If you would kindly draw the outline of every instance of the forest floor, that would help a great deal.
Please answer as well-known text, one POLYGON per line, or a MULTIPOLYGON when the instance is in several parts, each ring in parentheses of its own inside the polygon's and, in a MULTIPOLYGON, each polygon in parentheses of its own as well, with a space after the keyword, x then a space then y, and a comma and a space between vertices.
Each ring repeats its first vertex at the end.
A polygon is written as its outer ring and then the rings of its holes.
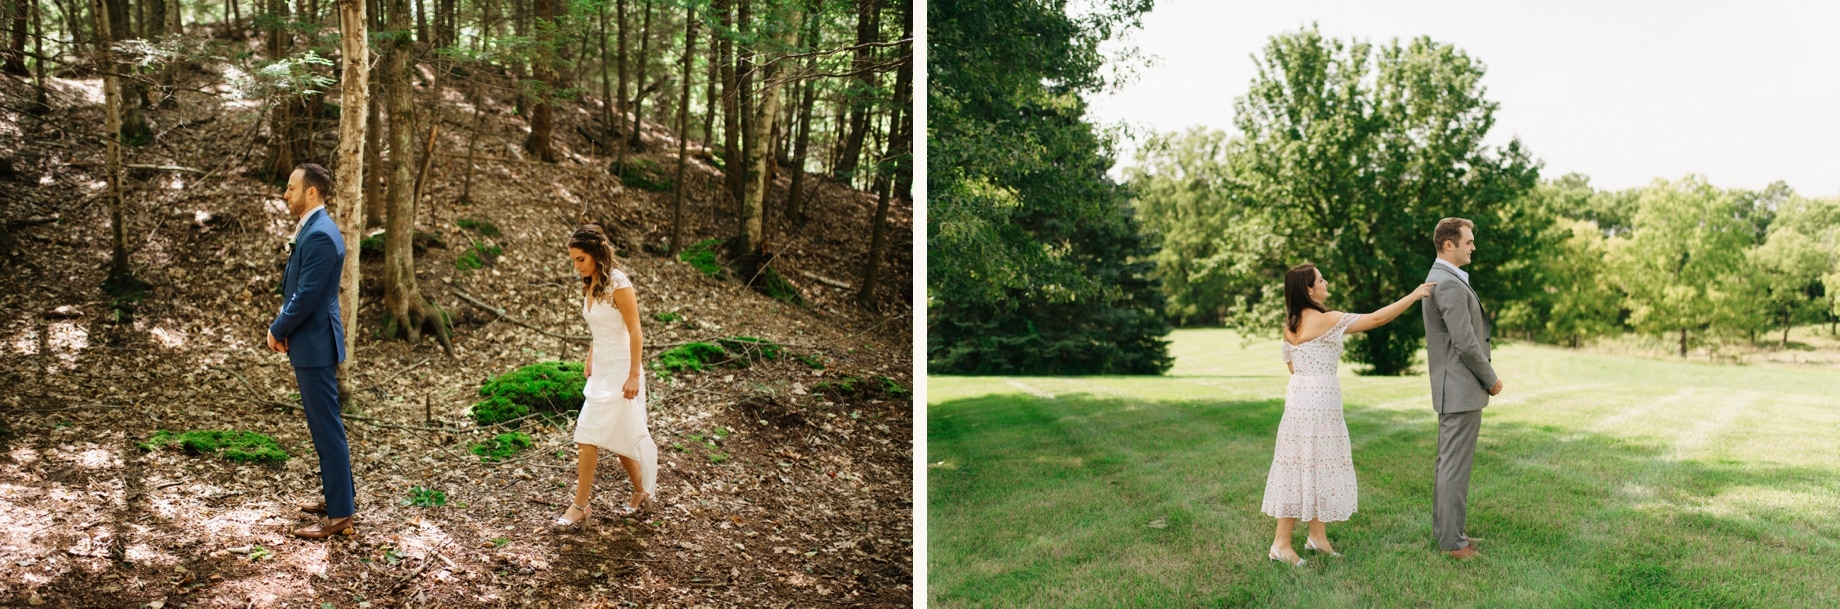
MULTIPOLYGON (((484 120, 476 121, 459 77, 434 90, 426 66, 416 87, 424 142, 431 108, 441 128, 417 226, 446 242, 416 254, 422 294, 457 317, 452 357, 435 344, 379 340, 381 261, 366 258, 346 424, 357 487, 357 534, 328 541, 297 540, 287 532, 310 521, 293 502, 319 497, 317 467, 288 360, 264 347, 292 227, 276 186, 248 175, 263 160, 259 108, 213 96, 208 74, 171 109, 147 110, 156 140, 126 153, 127 164, 191 169, 128 169, 126 230, 134 273, 154 286, 140 303, 116 307, 101 289, 111 250, 103 172, 101 86, 98 80, 55 79, 51 114, 39 118, 20 114, 30 89, 0 77, 0 224, 0 238, 0 539, 0 604, 57 606, 251 607, 908 606, 912 597, 912 205, 898 200, 889 214, 890 251, 872 313, 854 304, 855 290, 828 284, 858 282, 876 198, 826 178, 811 179, 811 229, 772 218, 773 266, 800 286, 809 306, 792 306, 662 255, 672 194, 623 186, 581 133, 596 131, 597 101, 558 110, 558 164, 527 161, 519 146, 528 130, 502 74, 482 75, 484 120), (572 417, 550 424, 522 422, 535 446, 500 463, 484 463, 467 449, 506 429, 479 426, 466 414, 485 379, 543 359, 581 360, 586 331, 563 243, 584 215, 612 228, 638 292, 649 358, 671 345, 734 336, 762 337, 786 346, 786 357, 649 379, 649 423, 660 450, 659 502, 638 520, 608 517, 631 491, 618 464, 602 460, 591 529, 563 535, 545 529, 574 491, 572 417), (137 447, 161 430, 248 430, 274 436, 292 457, 277 465, 237 464, 215 456, 137 447), (470 204, 459 204, 471 129, 482 125, 470 204), (470 271, 456 263, 475 243, 502 248, 470 271), (461 292, 500 308, 535 331, 462 301, 461 292), (443 492, 443 506, 411 506, 417 488, 443 492), (497 236, 459 227, 460 219, 490 222, 497 236)), ((735 218, 714 166, 692 161, 685 243, 732 235, 735 218)), ((676 142, 654 125, 642 157, 674 170, 676 142)), ((315 161, 334 154, 336 120, 315 131, 315 161)), ((785 200, 783 170, 770 205, 785 200)))

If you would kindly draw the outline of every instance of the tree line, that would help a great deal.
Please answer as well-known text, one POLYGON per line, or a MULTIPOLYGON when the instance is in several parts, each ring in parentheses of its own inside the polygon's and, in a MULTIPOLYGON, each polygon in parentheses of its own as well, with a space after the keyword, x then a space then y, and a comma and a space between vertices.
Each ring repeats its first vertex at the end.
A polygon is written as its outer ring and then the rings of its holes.
MULTIPOLYGON (((461 201, 470 197, 485 88, 498 86, 482 74, 506 74, 515 85, 516 113, 529 123, 524 149, 534 160, 557 162, 555 114, 563 104, 587 104, 597 116, 577 133, 612 160, 606 169, 631 184, 641 172, 634 154, 675 155, 670 252, 681 250, 685 163, 698 157, 724 170, 723 192, 736 220, 727 246, 731 265, 744 278, 771 272, 763 246, 773 217, 805 226, 812 180, 820 175, 878 195, 871 246, 864 254, 859 301, 868 306, 889 241, 886 218, 892 198, 911 198, 911 0, 232 0, 6 0, 0 7, 0 73, 33 81, 37 99, 7 110, 63 130, 49 119, 48 77, 104 79, 107 123, 102 134, 88 136, 105 155, 114 246, 110 283, 135 285, 123 231, 123 156, 154 138, 147 114, 196 94, 233 98, 262 120, 251 122, 249 142, 262 154, 252 173, 272 183, 283 184, 297 163, 318 162, 334 169, 338 185, 336 217, 353 253, 363 229, 385 228, 385 300, 391 333, 414 341, 429 333, 448 345, 448 316, 422 297, 415 283, 411 237, 440 122, 419 109, 412 94, 416 79, 438 91, 445 84, 464 91, 473 113, 461 201), (222 87, 180 85, 185 70, 218 72, 222 87), (768 206, 773 180, 790 172, 791 192, 776 209, 768 206), (646 121, 664 125, 664 134, 646 132, 646 121)), ((358 282, 348 280, 342 305, 350 327, 358 282)), ((357 255, 348 256, 346 277, 357 277, 357 255)))
MULTIPOLYGON (((1318 263, 1336 286, 1336 308, 1374 310, 1421 282, 1435 255, 1428 233, 1439 217, 1459 216, 1477 223, 1474 284, 1499 334, 1576 346, 1583 340, 1628 332, 1665 338, 1685 357, 1691 347, 1781 331, 1780 344, 1794 325, 1840 321, 1834 286, 1840 286, 1840 200, 1801 197, 1780 182, 1759 191, 1718 187, 1695 175, 1625 190, 1599 191, 1577 173, 1542 181, 1538 164, 1517 140, 1494 148, 1483 144, 1498 104, 1484 97, 1482 64, 1455 47, 1424 38, 1378 45, 1328 39, 1311 27, 1274 37, 1263 51, 1252 87, 1235 105, 1236 137, 1205 128, 1153 136, 1127 173, 1135 207, 1160 249, 1153 256, 1169 315, 1177 325, 1222 324, 1259 335, 1269 334, 1281 316, 1283 271, 1302 262, 1318 263)), ((1375 374, 1399 374, 1408 368, 1422 342, 1422 320, 1411 316, 1351 341, 1348 356, 1375 374)))

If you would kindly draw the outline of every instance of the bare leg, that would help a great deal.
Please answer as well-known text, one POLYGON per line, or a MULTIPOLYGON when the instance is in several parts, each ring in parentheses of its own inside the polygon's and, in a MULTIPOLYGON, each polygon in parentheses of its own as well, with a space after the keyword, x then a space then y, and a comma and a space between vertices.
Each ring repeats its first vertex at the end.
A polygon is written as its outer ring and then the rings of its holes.
POLYGON ((598 458, 598 451, 596 446, 589 444, 578 444, 578 484, 573 502, 564 516, 571 521, 577 521, 584 515, 583 511, 575 506, 585 506, 589 504, 598 458))
POLYGON ((649 496, 648 489, 643 488, 641 465, 639 461, 623 456, 618 456, 620 462, 631 480, 634 490, 632 498, 629 502, 629 506, 637 507, 638 501, 649 496))
POLYGON ((1278 518, 1276 534, 1272 546, 1277 552, 1279 558, 1294 564, 1298 559, 1296 552, 1292 549, 1292 537, 1294 526, 1297 522, 1298 518, 1278 518))
POLYGON ((1308 538, 1317 550, 1326 553, 1333 553, 1335 549, 1330 545, 1326 535, 1326 525, 1323 521, 1317 520, 1311 520, 1309 523, 1309 533, 1308 538))

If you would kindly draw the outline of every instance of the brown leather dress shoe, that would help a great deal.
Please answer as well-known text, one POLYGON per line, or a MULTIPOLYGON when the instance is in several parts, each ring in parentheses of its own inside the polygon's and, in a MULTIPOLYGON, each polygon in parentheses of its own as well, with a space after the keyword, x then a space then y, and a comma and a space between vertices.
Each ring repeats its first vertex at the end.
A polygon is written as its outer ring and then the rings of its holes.
POLYGON ((1481 557, 1481 553, 1477 551, 1474 547, 1467 546, 1454 551, 1446 552, 1450 556, 1462 560, 1466 560, 1481 557))
POLYGON ((297 503, 297 507, 304 513, 317 514, 325 514, 327 510, 324 500, 316 500, 314 501, 301 501, 297 503))
POLYGON ((292 531, 295 536, 307 539, 324 539, 338 534, 355 535, 355 529, 352 525, 352 517, 347 517, 336 519, 323 519, 317 524, 292 531))

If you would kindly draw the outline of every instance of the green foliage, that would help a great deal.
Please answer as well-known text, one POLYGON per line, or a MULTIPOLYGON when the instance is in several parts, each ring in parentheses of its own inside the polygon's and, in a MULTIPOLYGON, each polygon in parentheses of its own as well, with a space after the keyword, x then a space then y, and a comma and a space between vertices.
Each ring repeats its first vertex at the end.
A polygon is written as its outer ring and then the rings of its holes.
POLYGON ((727 353, 721 346, 703 342, 693 342, 664 351, 657 357, 658 367, 664 374, 674 374, 690 371, 704 371, 708 365, 726 357, 727 353))
MULTIPOLYGON (((1248 334, 1271 335, 1278 326, 1283 271, 1297 264, 1314 261, 1335 288, 1329 308, 1361 312, 1381 309, 1421 284, 1436 254, 1429 232, 1441 217, 1462 217, 1474 221, 1478 244, 1473 283, 1488 309, 1540 289, 1530 255, 1564 238, 1544 212, 1521 203, 1536 183, 1538 167, 1516 139, 1497 149, 1484 146, 1498 104, 1484 97, 1483 65, 1457 48, 1423 37, 1381 46, 1327 39, 1311 27, 1273 37, 1257 60, 1260 69, 1247 94, 1235 102, 1235 125, 1243 138, 1224 145, 1225 164, 1202 171, 1200 184, 1221 187, 1208 213, 1229 235, 1215 246, 1240 251, 1228 260, 1251 273, 1256 281, 1234 281, 1222 321, 1248 334)), ((1412 314, 1351 338, 1345 357, 1368 366, 1361 372, 1390 375, 1405 373, 1423 342, 1422 316, 1412 314)), ((1167 214, 1149 223, 1162 228, 1180 219, 1167 214)), ((1163 207, 1180 209, 1179 200, 1163 207)))
POLYGON ((670 191, 673 187, 673 181, 670 175, 666 174, 655 161, 639 157, 628 157, 622 166, 618 166, 618 176, 623 184, 643 190, 657 192, 670 191))
POLYGON ((1609 262, 1627 293, 1626 307, 1631 311, 1628 323, 1639 332, 1665 338, 1678 337, 1681 354, 1706 336, 1694 332, 1709 327, 1726 327, 1742 321, 1748 302, 1759 294, 1744 282, 1745 251, 1754 239, 1754 227, 1738 215, 1738 199, 1733 193, 1713 187, 1700 177, 1690 176, 1677 182, 1657 181, 1642 191, 1631 240, 1614 251, 1609 262))
POLYGON ((502 247, 495 245, 487 245, 474 241, 471 246, 456 259, 456 267, 462 270, 476 270, 482 268, 485 262, 502 254, 502 247))
POLYGON ((489 221, 466 218, 462 218, 457 221, 457 225, 464 229, 473 230, 484 236, 491 237, 500 237, 501 233, 498 227, 489 221))
POLYGON ((733 336, 725 338, 718 339, 718 343, 732 353, 738 353, 751 357, 759 357, 770 360, 776 360, 780 355, 783 347, 769 340, 754 337, 740 336, 733 336))
POLYGON ((447 502, 447 497, 444 491, 429 489, 419 486, 410 489, 410 495, 403 501, 403 505, 428 508, 445 506, 447 502))
POLYGON ((510 421, 535 412, 548 415, 579 409, 585 398, 582 392, 586 381, 582 362, 543 361, 528 365, 489 380, 477 392, 483 399, 472 407, 472 415, 478 424, 487 425, 510 421))
POLYGON ((683 319, 681 315, 675 312, 660 312, 653 315, 654 319, 660 322, 667 323, 680 321, 683 319))
POLYGON ((151 451, 163 446, 169 446, 176 443, 189 453, 217 453, 227 460, 238 462, 282 462, 289 458, 287 452, 270 436, 254 432, 231 430, 204 430, 176 433, 165 430, 159 430, 138 447, 145 451, 151 451))
POLYGON ((113 312, 113 318, 116 323, 132 320, 133 316, 152 285, 128 273, 110 273, 102 285, 103 291, 110 299, 109 307, 113 312))
POLYGON ((859 378, 852 376, 847 376, 833 381, 826 381, 815 384, 812 388, 814 392, 839 397, 844 397, 854 395, 858 389, 859 378))
POLYGON ((1101 90, 1102 42, 1135 24, 1149 2, 1112 2, 1075 17, 1058 4, 929 2, 928 226, 929 296, 928 368, 935 371, 985 374, 1158 373, 1168 367, 1163 297, 1151 277, 1154 246, 1144 240, 1122 191, 1108 176, 1111 143, 1084 120, 1086 106, 1080 95, 1101 90))
POLYGON ((806 307, 806 302, 799 289, 773 268, 769 267, 764 269, 759 279, 761 288, 765 294, 777 300, 801 307, 806 307))
POLYGON ((909 396, 911 392, 907 388, 891 377, 883 376, 878 376, 874 378, 880 383, 880 389, 884 394, 892 397, 901 398, 909 396))
POLYGON ((471 444, 470 451, 474 454, 479 456, 482 462, 500 461, 532 445, 530 436, 523 432, 510 432, 501 434, 485 442, 471 444))
POLYGON ((692 245, 679 252, 679 260, 688 263, 705 275, 719 280, 727 278, 727 269, 720 263, 717 252, 724 241, 720 239, 710 239, 692 245))
POLYGON ((359 244, 361 255, 381 255, 384 251, 386 235, 385 231, 380 231, 375 234, 361 239, 359 244))
POLYGON ((821 357, 817 355, 793 355, 794 359, 803 363, 815 370, 821 370, 825 369, 825 365, 821 357))

